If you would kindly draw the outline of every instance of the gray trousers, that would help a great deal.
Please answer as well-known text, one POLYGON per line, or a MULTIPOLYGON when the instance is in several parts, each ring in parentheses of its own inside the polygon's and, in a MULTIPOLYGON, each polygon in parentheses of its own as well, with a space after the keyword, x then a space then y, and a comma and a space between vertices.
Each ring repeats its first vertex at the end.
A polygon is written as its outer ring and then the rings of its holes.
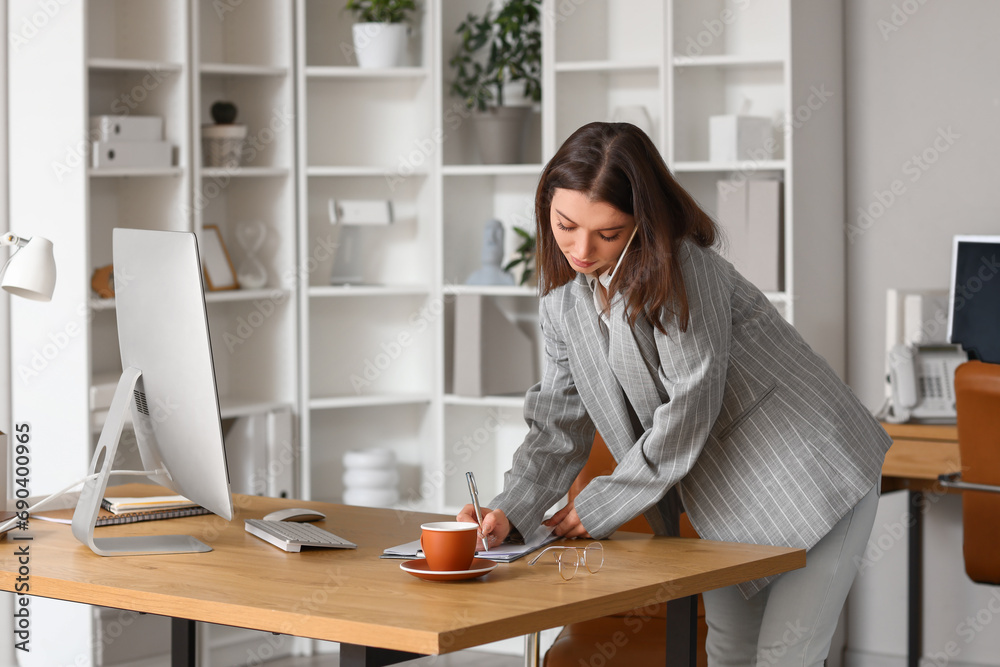
POLYGON ((807 567, 784 573, 748 601, 732 586, 703 593, 708 627, 707 648, 709 666, 759 667, 802 667, 821 666, 826 658, 841 611, 857 572, 854 558, 862 555, 867 545, 877 510, 880 484, 876 484, 807 554, 807 567))

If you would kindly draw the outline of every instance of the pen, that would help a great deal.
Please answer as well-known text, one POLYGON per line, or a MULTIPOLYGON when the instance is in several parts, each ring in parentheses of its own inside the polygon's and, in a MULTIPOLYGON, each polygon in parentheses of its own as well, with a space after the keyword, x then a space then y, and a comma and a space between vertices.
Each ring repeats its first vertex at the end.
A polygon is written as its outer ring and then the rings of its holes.
MULTIPOLYGON (((480 528, 481 533, 482 531, 482 513, 478 498, 478 491, 473 473, 471 471, 466 473, 470 493, 473 505, 480 528)), ((482 539, 485 552, 488 552, 488 547, 486 534, 482 533, 482 539)))

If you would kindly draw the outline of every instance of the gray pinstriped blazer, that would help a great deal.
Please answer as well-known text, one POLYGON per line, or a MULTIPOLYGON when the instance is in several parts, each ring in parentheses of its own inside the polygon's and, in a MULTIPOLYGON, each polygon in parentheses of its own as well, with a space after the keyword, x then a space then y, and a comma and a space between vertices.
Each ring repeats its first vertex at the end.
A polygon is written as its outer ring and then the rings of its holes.
MULTIPOLYGON (((714 251, 685 241, 679 251, 690 308, 688 331, 680 332, 672 319, 664 319, 666 337, 643 318, 629 328, 620 296, 612 305, 608 338, 602 336, 591 290, 582 274, 540 300, 540 320, 544 336, 545 362, 542 381, 527 392, 524 413, 530 430, 505 477, 505 490, 493 500, 491 507, 503 509, 514 525, 530 531, 566 492, 588 458, 596 427, 618 464, 612 475, 595 478, 576 498, 574 507, 592 537, 605 538, 630 518, 643 513, 658 534, 665 534, 669 522, 667 492, 676 484, 691 522, 704 539, 811 548, 879 481, 883 457, 892 440, 823 359, 815 353, 760 292, 714 251), (634 432, 625 400, 630 401, 643 431, 634 432)), ((748 598, 768 584, 769 578, 743 583, 739 590, 748 598)))

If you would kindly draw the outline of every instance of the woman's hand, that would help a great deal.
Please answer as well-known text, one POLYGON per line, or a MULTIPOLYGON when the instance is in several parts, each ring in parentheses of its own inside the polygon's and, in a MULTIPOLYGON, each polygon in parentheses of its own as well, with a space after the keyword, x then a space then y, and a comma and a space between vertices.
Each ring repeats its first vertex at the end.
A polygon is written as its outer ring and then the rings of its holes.
POLYGON ((573 501, 570 501, 567 505, 558 511, 548 520, 542 523, 543 525, 552 528, 554 533, 560 537, 569 538, 591 538, 590 534, 583 525, 574 507, 573 501))
MULTIPOLYGON (((488 545, 493 546, 499 544, 504 541, 510 532, 511 528, 510 522, 502 510, 491 510, 482 506, 483 518, 480 534, 480 538, 485 535, 488 545)), ((478 523, 473 504, 466 504, 456 517, 457 521, 478 523)))

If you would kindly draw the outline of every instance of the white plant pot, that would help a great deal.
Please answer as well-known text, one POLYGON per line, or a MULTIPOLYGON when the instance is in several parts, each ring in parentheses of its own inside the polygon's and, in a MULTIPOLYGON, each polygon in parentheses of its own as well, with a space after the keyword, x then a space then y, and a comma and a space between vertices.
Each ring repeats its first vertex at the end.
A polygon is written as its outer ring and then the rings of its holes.
POLYGON ((407 49, 407 25, 402 23, 358 23, 353 25, 352 32, 355 52, 359 68, 389 68, 402 66, 407 49))
POLYGON ((486 112, 477 112, 473 117, 474 121, 473 125, 481 160, 485 164, 518 164, 523 162, 525 137, 527 122, 532 107, 524 106, 490 107, 486 112))

